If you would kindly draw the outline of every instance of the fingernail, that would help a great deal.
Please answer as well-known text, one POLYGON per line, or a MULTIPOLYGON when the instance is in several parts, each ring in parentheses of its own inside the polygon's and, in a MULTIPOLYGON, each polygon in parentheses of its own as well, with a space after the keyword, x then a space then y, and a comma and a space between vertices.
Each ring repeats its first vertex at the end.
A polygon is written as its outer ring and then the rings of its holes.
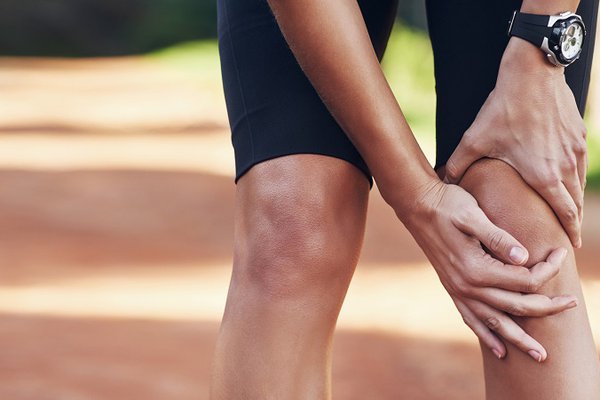
POLYGON ((499 359, 502 359, 502 353, 498 350, 496 349, 492 349, 493 354, 499 359))
POLYGON ((570 309, 575 307, 579 304, 578 303, 577 301, 570 301, 572 302, 568 303, 567 308, 570 309))
POLYGON ((527 258, 527 251, 520 247, 513 247, 510 251, 509 255, 511 260, 517 264, 521 264, 525 262, 527 258))
POLYGON ((567 308, 573 308, 577 306, 578 304, 578 299, 575 298, 573 299, 567 304, 567 308))
POLYGON ((577 244, 577 248, 581 248, 582 246, 582 240, 580 237, 577 244))
POLYGON ((532 358, 538 362, 538 363, 542 361, 542 355, 538 352, 534 350, 532 350, 528 351, 528 353, 532 358))

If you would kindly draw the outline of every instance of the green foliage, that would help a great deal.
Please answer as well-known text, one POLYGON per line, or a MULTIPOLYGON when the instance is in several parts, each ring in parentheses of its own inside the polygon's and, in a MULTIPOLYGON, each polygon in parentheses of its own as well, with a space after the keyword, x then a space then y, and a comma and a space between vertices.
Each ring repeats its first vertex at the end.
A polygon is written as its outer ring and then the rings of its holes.
POLYGON ((183 41, 216 36, 216 0, 4 0, 0 0, 0 54, 5 55, 95 56, 133 54, 149 51, 183 41))
POLYGON ((136 24, 130 27, 131 37, 133 41, 139 49, 155 49, 167 46, 174 43, 187 41, 199 38, 214 38, 216 34, 216 0, 154 0, 148 2, 136 24))
POLYGON ((588 138, 588 147, 589 167, 587 177, 587 189, 600 190, 600 139, 597 135, 591 134, 588 138))
POLYGON ((179 74, 184 74, 189 78, 194 80, 203 88, 207 90, 222 90, 221 83, 220 66, 217 41, 213 39, 193 41, 182 43, 160 50, 149 53, 145 56, 170 68, 177 69, 179 74))
POLYGON ((383 69, 395 95, 411 127, 420 140, 433 141, 435 133, 435 85, 433 73, 433 55, 427 34, 422 31, 412 29, 396 24, 389 41, 382 63, 383 69))

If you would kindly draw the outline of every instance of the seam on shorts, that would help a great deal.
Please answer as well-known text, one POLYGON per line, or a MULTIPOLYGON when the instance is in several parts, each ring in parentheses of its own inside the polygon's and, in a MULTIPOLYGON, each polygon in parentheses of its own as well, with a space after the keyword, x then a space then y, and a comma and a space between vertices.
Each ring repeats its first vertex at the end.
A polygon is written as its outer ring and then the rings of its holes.
POLYGON ((227 24, 227 35, 229 38, 229 42, 232 53, 233 62, 236 73, 237 80, 243 107, 244 111, 244 116, 248 129, 250 137, 250 144, 252 157, 253 161, 255 158, 255 154, 253 134, 248 114, 248 110, 246 105, 246 101, 239 72, 237 56, 236 55, 231 32, 231 28, 229 16, 229 9, 227 4, 227 0, 222 0, 223 2, 225 14, 225 20, 227 24))

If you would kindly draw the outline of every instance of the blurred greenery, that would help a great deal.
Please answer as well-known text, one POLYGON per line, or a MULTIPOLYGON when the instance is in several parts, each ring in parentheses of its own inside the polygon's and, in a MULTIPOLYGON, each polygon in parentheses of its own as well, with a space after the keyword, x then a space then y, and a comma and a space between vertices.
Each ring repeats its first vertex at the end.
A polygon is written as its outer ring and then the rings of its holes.
POLYGON ((175 68, 179 72, 187 75, 192 78, 205 88, 217 85, 218 89, 222 91, 221 84, 221 76, 217 40, 213 39, 200 40, 185 42, 146 54, 145 57, 164 64, 171 68, 175 68))
MULTIPOLYGON (((384 71, 409 123, 420 143, 431 149, 435 142, 435 86, 433 74, 433 57, 428 37, 423 31, 397 24, 394 29, 382 63, 384 71)), ((145 56, 176 69, 183 73, 193 75, 204 85, 220 85, 220 69, 217 42, 213 39, 204 40, 187 42, 149 53, 145 56)), ((600 190, 600 140, 592 133, 588 139, 590 165, 588 177, 588 187, 600 190)), ((595 132, 595 126, 589 129, 595 132)))
POLYGON ((435 124, 435 85, 433 71, 433 56, 428 36, 422 31, 413 29, 396 23, 391 36, 382 62, 382 66, 391 87, 411 127, 421 143, 434 144, 435 124))
POLYGON ((600 190, 600 140, 597 135, 588 135, 588 147, 589 167, 587 177, 587 189, 600 190))
POLYGON ((0 54, 5 55, 56 56, 99 56, 133 54, 146 52, 186 40, 216 37, 216 0, 0 0, 0 54))

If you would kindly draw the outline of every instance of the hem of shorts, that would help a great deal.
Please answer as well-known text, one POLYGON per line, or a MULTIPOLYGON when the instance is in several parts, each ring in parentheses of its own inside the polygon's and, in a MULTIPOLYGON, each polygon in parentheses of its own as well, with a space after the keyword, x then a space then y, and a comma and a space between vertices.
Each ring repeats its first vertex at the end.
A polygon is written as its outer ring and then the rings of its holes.
POLYGON ((342 157, 341 156, 329 153, 313 151, 298 151, 296 152, 288 152, 284 154, 280 154, 267 156, 259 159, 253 160, 242 167, 236 174, 234 179, 234 183, 238 184, 237 183, 241 177, 243 177, 251 168, 260 163, 274 159, 291 155, 305 154, 309 154, 327 156, 339 159, 343 161, 347 162, 352 165, 359 170, 368 181, 371 189, 373 186, 373 178, 369 171, 362 168, 350 159, 342 157))

